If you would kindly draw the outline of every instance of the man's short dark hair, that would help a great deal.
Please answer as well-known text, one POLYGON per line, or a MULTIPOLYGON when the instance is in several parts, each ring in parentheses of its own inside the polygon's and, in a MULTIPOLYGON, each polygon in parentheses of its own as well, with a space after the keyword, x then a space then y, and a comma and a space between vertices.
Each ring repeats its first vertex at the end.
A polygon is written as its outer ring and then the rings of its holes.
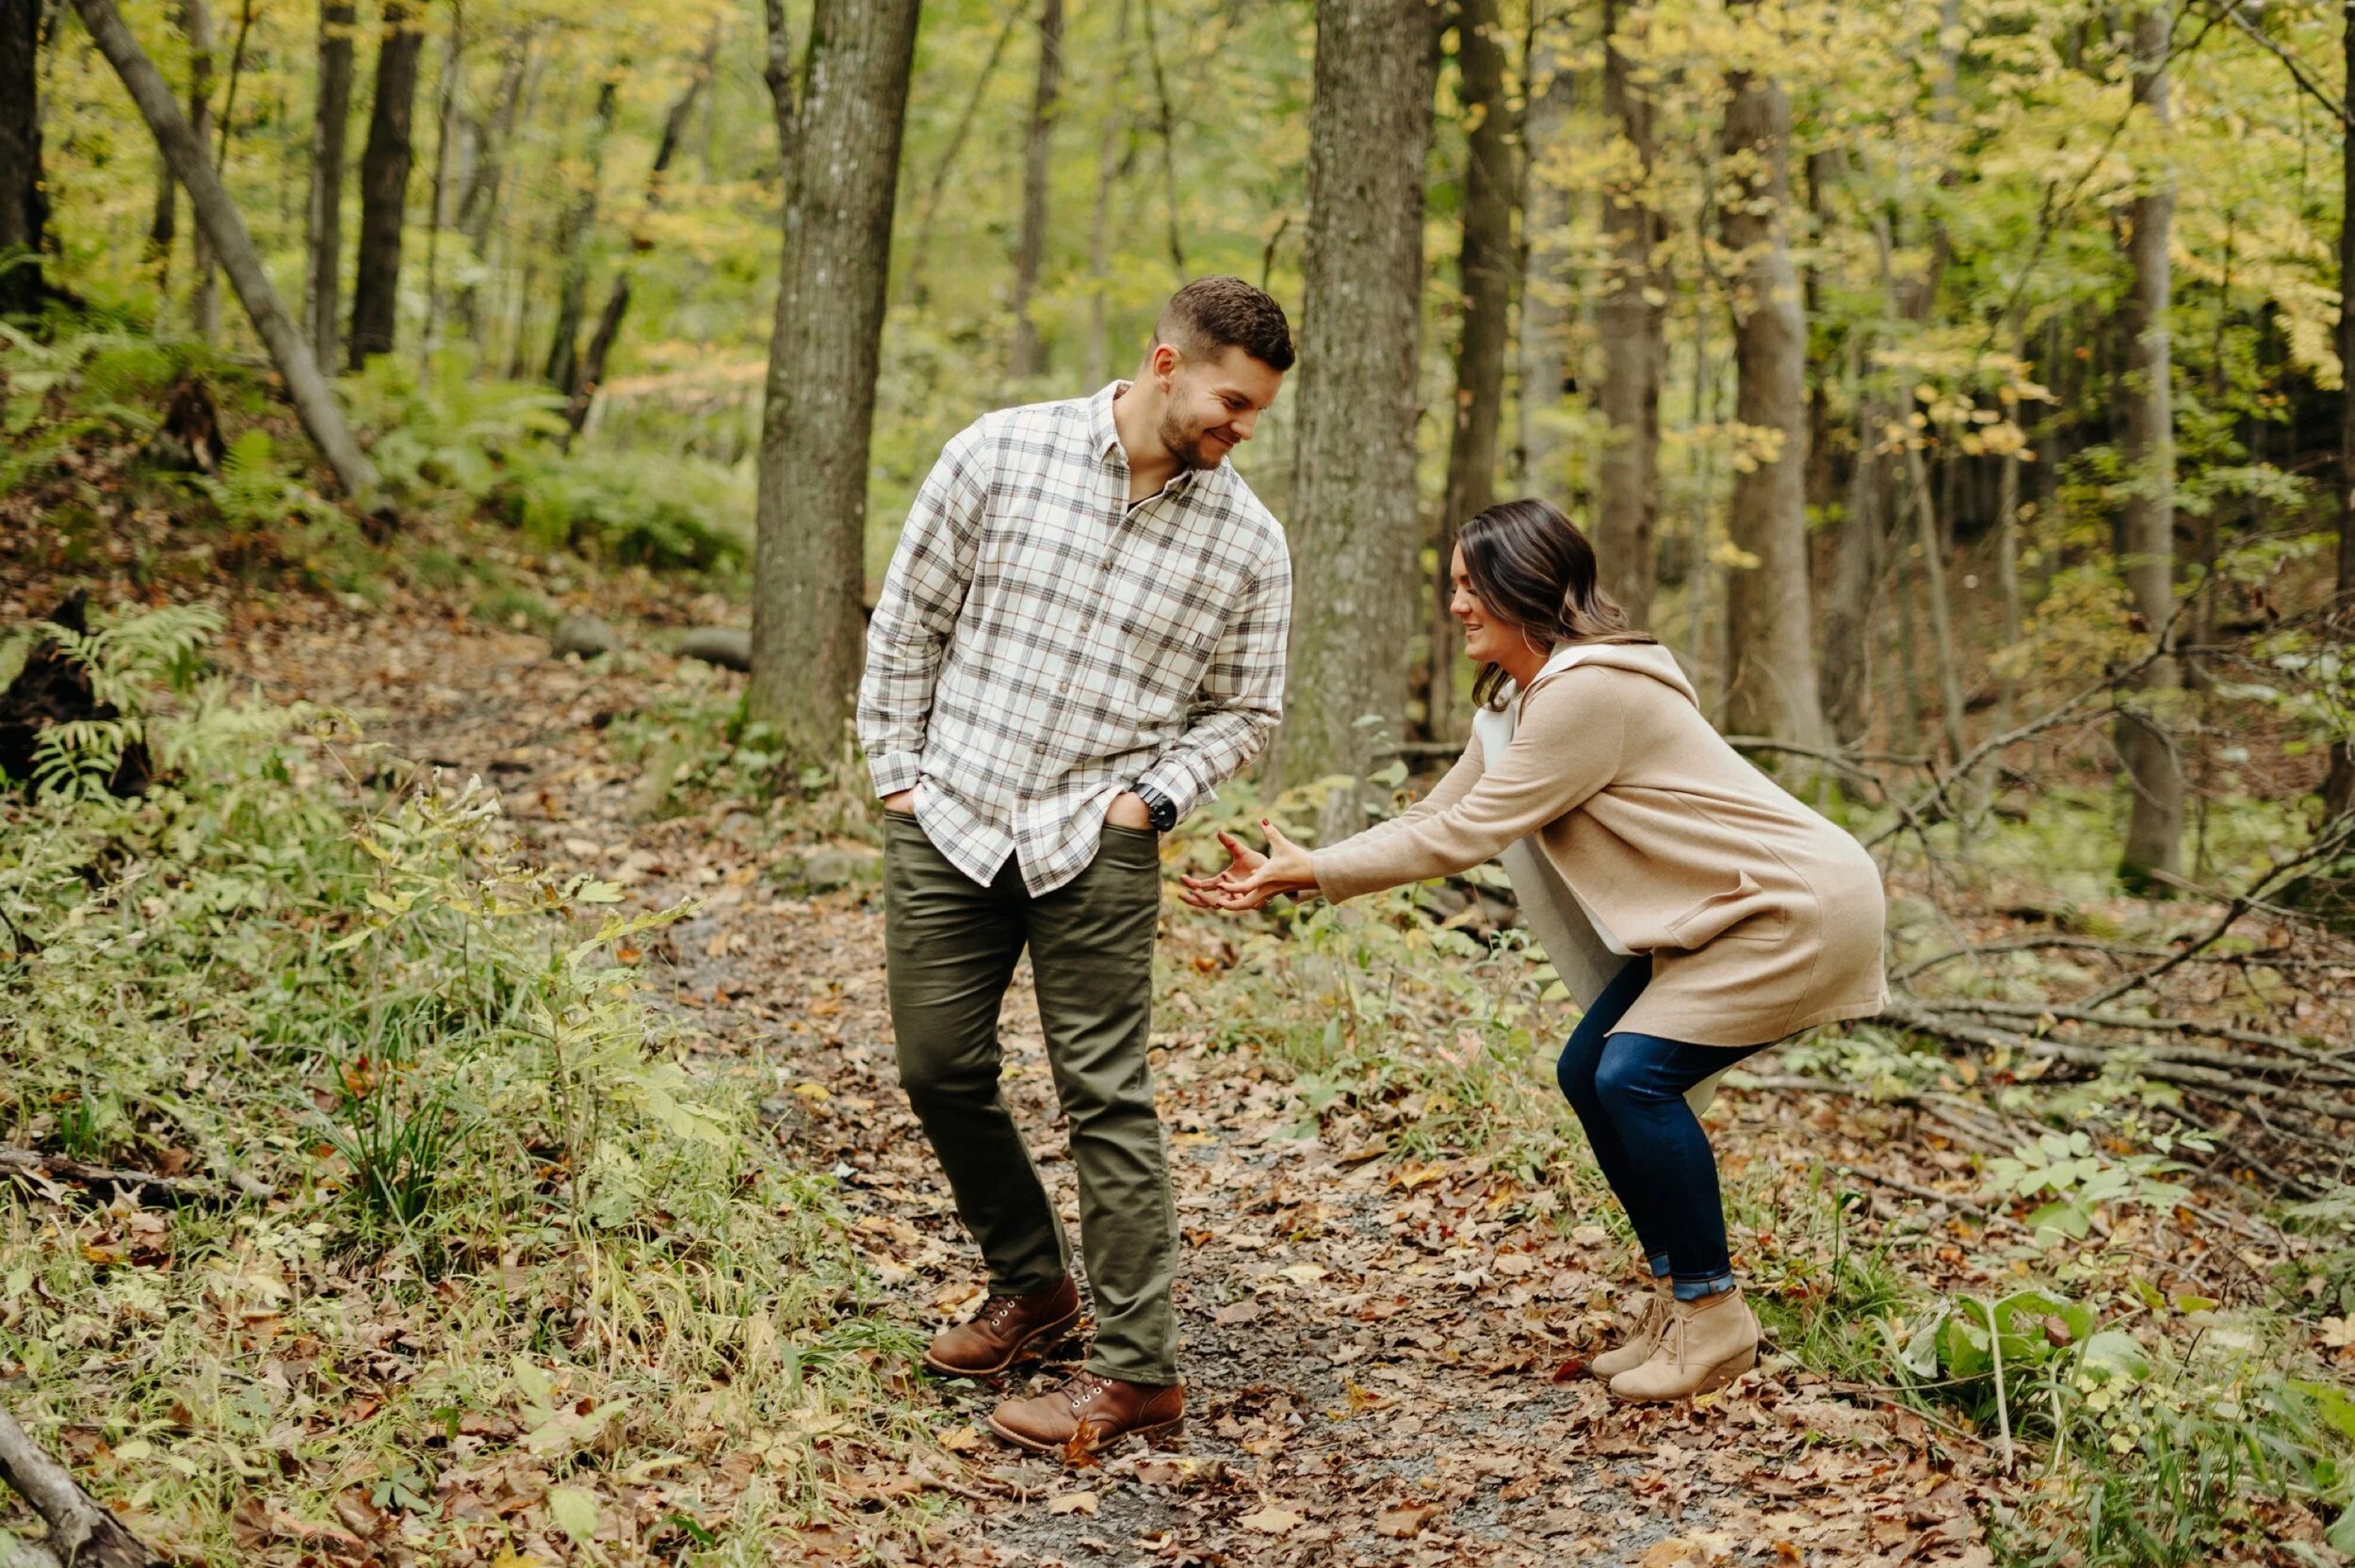
POLYGON ((1240 347, 1253 358, 1280 372, 1290 370, 1296 358, 1288 320, 1280 305, 1262 290, 1232 276, 1210 276, 1188 283, 1168 300, 1156 324, 1154 342, 1169 344, 1189 356, 1208 358, 1229 347, 1240 347))

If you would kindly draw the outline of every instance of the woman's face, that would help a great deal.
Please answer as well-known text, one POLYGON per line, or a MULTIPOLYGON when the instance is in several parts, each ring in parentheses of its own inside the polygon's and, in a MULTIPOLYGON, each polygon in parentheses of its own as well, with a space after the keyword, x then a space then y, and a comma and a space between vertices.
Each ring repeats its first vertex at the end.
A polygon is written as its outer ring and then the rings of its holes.
POLYGON ((1520 644, 1518 632, 1510 624, 1493 616, 1472 589, 1460 544, 1454 552, 1450 568, 1454 589, 1449 609, 1464 628, 1466 656, 1476 663, 1501 663, 1520 644))

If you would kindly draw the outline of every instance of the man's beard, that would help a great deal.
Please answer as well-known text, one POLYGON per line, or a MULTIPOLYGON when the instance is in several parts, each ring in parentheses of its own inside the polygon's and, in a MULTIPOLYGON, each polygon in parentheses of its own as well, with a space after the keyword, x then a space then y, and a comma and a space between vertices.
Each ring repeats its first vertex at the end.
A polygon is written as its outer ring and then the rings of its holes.
POLYGON ((1209 433, 1207 428, 1189 433, 1178 421, 1174 410, 1165 410, 1157 429, 1157 437, 1182 471, 1198 471, 1217 466, 1218 458, 1205 458, 1202 450, 1209 433))

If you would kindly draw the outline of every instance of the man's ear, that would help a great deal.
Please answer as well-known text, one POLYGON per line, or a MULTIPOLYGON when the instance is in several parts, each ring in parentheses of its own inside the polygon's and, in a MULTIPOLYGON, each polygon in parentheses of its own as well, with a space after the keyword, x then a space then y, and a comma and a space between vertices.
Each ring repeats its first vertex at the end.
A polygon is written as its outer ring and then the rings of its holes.
POLYGON ((1170 377, 1183 364, 1184 356, 1173 344, 1161 342, 1154 345, 1148 358, 1148 365, 1156 376, 1170 377))

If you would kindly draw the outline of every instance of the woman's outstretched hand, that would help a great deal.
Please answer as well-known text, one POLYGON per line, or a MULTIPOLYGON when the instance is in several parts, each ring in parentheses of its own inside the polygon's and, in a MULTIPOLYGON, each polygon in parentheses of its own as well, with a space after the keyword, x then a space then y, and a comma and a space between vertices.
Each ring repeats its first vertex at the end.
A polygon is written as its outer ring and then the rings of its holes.
POLYGON ((1269 852, 1264 854, 1249 848, 1230 833, 1222 832, 1217 839, 1230 856, 1230 865, 1214 878, 1181 877, 1183 899, 1196 907, 1235 911, 1256 910, 1278 894, 1313 891, 1317 885, 1308 851, 1284 835, 1272 820, 1263 818, 1260 824, 1268 839, 1269 852))

